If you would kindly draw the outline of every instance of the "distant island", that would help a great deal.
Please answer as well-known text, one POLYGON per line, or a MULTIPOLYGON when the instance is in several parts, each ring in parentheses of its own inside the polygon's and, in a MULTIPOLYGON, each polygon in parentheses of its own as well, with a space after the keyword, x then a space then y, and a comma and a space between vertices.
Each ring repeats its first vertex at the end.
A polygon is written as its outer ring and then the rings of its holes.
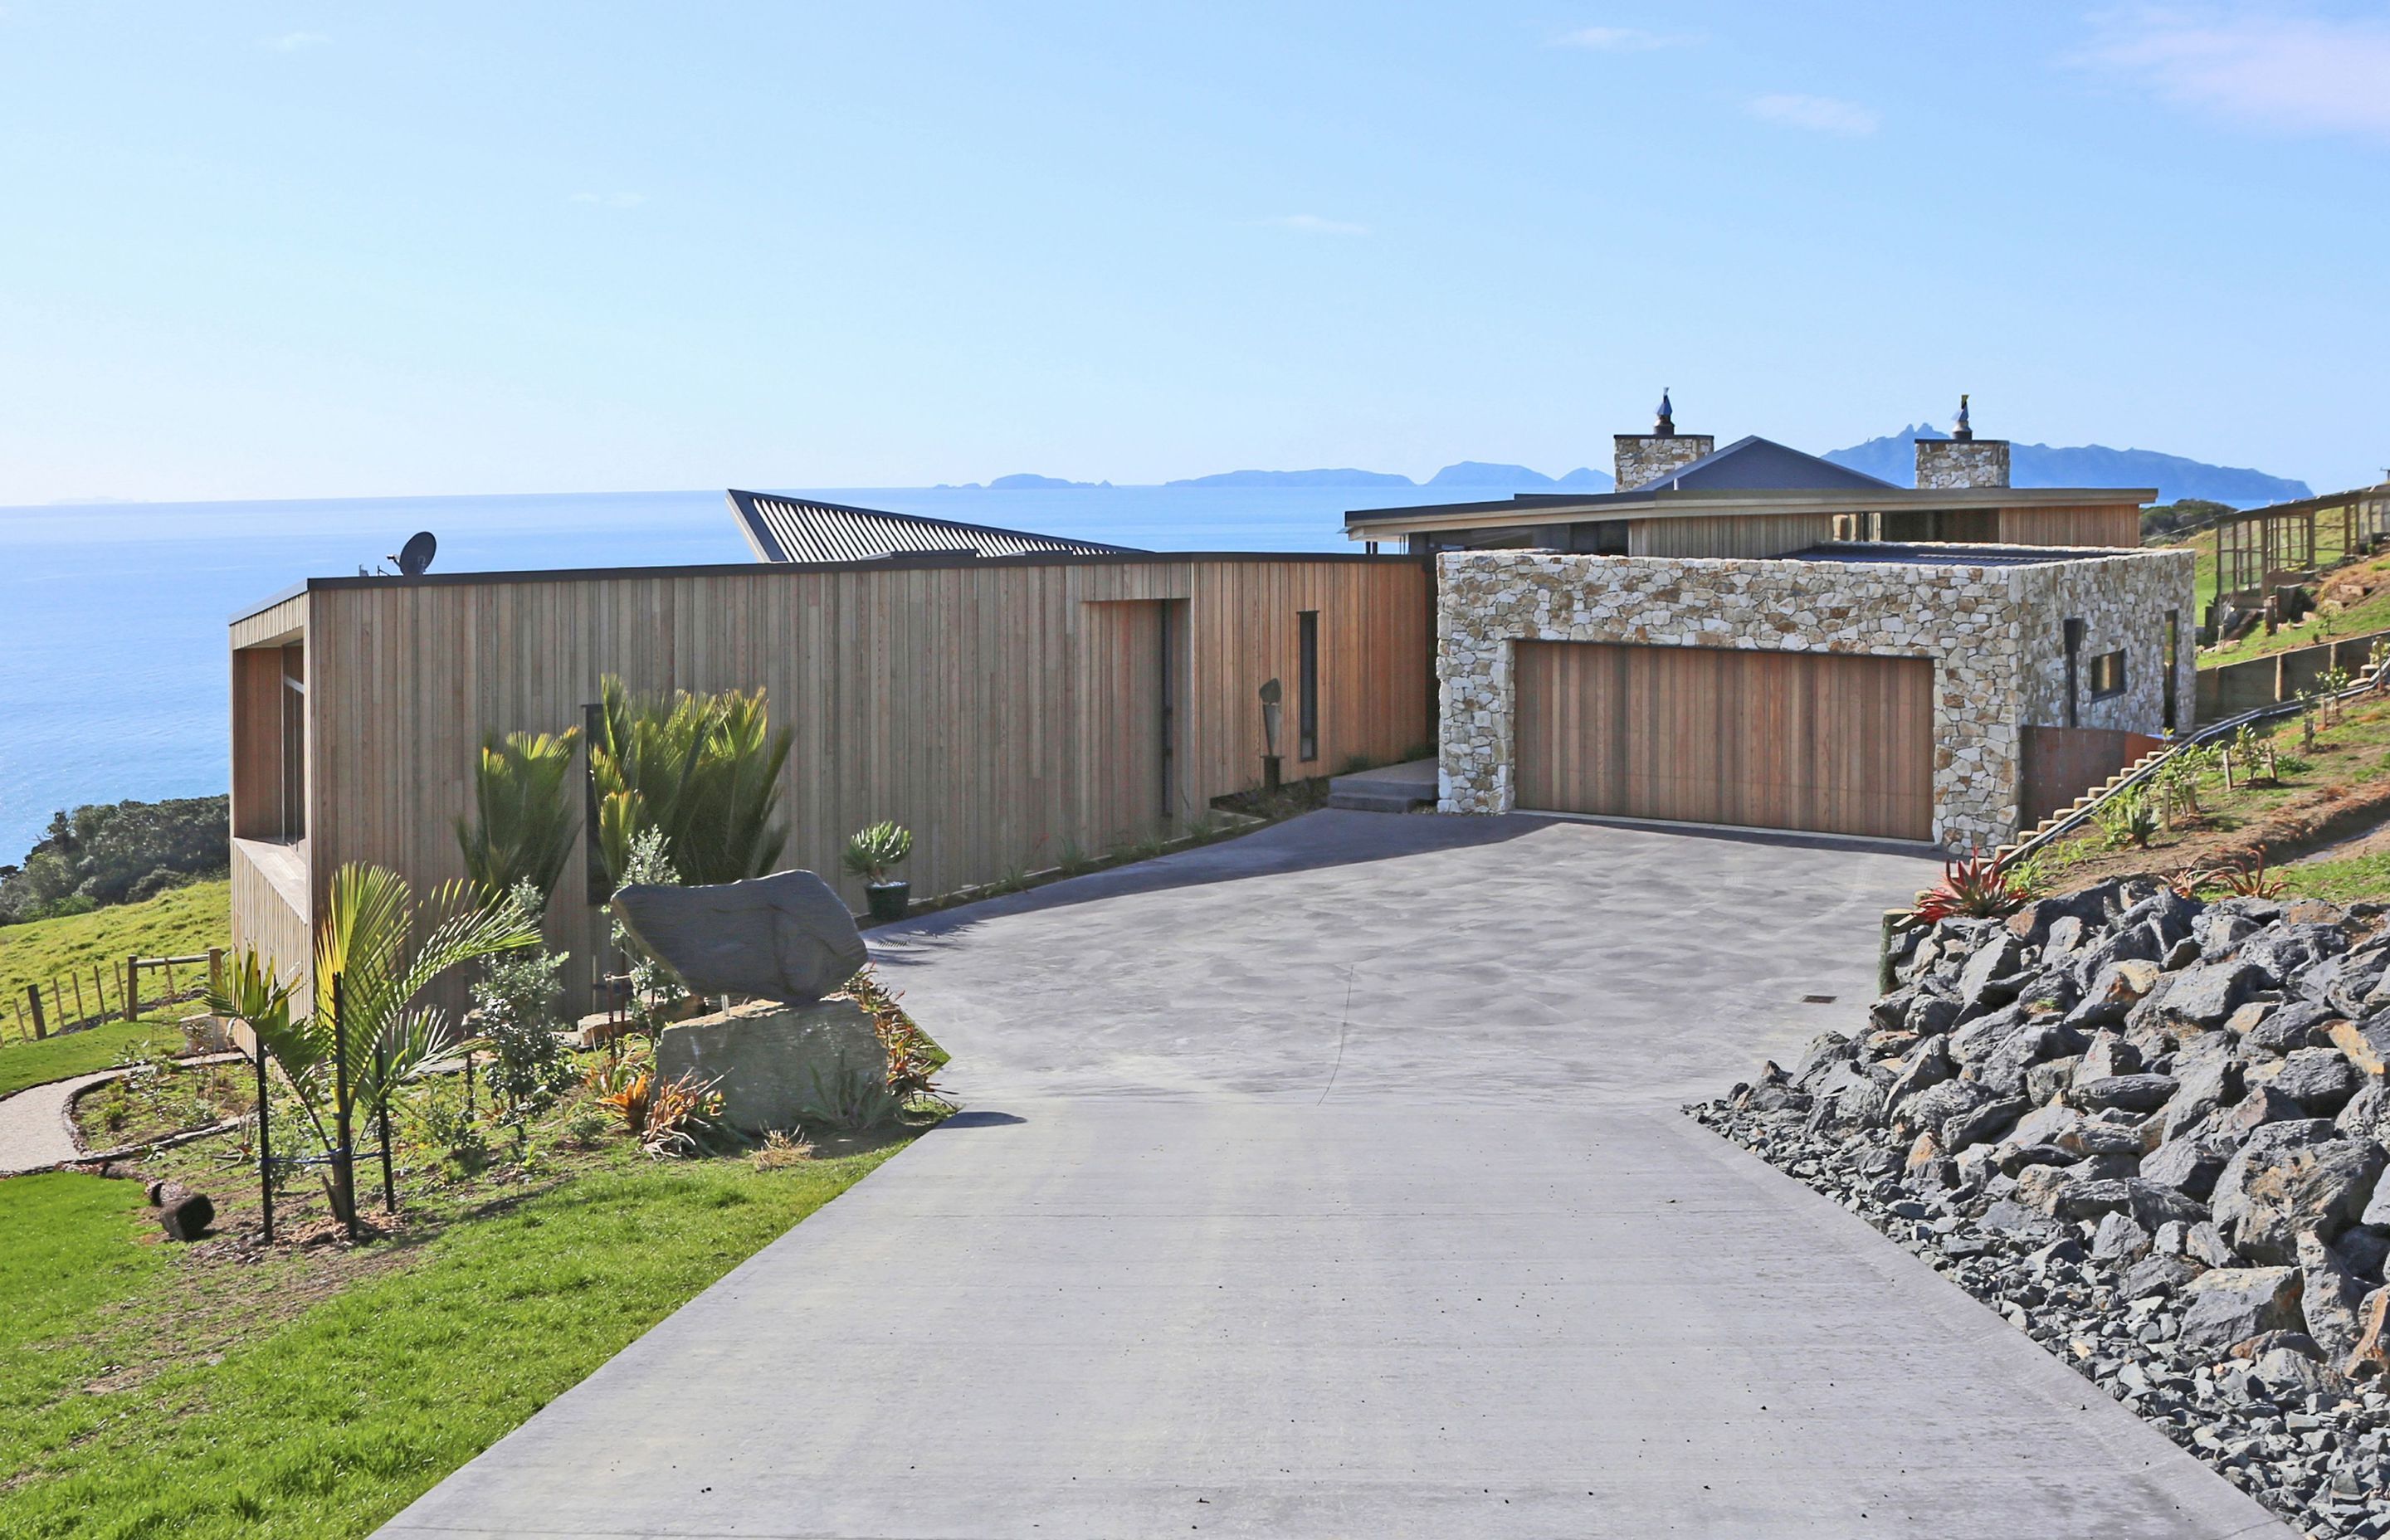
POLYGON ((986 484, 986 490, 1055 490, 1108 488, 1112 485, 1108 481, 1082 481, 1029 473, 1016 473, 996 478, 986 484))
POLYGON ((1321 468, 1304 470, 1270 470, 1246 469, 1165 481, 1167 487, 1227 487, 1415 486, 1408 476, 1348 468, 1321 468))
MULTIPOLYGON (((2155 486, 2161 503, 2200 499, 2245 507, 2312 496, 2308 483, 2248 468, 2224 467, 2146 450, 2018 443, 2012 448, 2011 475, 2016 486, 2155 486)), ((1616 490, 1611 474, 1587 466, 1555 477, 1522 465, 1465 460, 1446 466, 1422 483, 1406 475, 1349 468, 1278 470, 1251 468, 1168 481, 1165 487, 1205 489, 1425 487, 1450 490, 1462 496, 1511 492, 1582 492, 1592 495, 1616 490)), ((1824 453, 1824 458, 1902 486, 1913 485, 1915 440, 1947 437, 1929 425, 1920 424, 1858 444, 1824 453)), ((984 491, 1101 489, 1111 485, 1022 472, 986 482, 984 491)), ((981 490, 978 482, 950 490, 981 490)))
MULTIPOLYGON (((2138 449, 2118 450, 2096 444, 2076 446, 2016 443, 2011 448, 2011 481, 2019 487, 2075 486, 2154 486, 2162 504, 2195 499, 2246 506, 2303 499, 2313 494, 2308 483, 2248 468, 2221 467, 2177 456, 2138 449)), ((1860 444, 1826 453, 1824 458, 1902 486, 1914 484, 1914 441, 1944 439, 1948 435, 1921 423, 1860 444)))

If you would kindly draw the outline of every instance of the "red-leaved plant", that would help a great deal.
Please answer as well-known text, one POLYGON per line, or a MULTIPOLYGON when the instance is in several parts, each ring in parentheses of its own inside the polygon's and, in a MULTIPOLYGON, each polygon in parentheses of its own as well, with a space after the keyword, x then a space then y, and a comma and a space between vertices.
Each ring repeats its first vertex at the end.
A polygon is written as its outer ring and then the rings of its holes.
POLYGON ((1988 855, 1972 847, 1966 856, 1946 860, 1944 878, 1935 887, 1919 892, 1916 903, 1903 923, 1905 928, 1923 930, 1949 918, 1997 918, 2014 913, 2032 896, 2030 884, 2022 875, 2007 867, 1997 853, 1988 855))

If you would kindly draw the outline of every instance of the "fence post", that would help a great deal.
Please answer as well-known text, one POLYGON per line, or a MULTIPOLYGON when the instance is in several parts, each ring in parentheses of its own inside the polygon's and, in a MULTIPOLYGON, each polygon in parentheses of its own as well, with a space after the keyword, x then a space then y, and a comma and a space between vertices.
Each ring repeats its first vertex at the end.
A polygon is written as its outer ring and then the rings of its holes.
POLYGON ((128 1022, 139 1015, 140 1000, 138 990, 139 956, 135 954, 127 956, 125 963, 125 1013, 128 1022))
POLYGON ((81 1020, 87 1019, 89 1015, 80 987, 80 978, 79 973, 71 974, 71 979, 74 985, 77 1004, 77 1018, 81 1020))
POLYGON ((27 988, 27 997, 30 1003, 33 1028, 33 1037, 37 1042, 47 1035, 38 983, 28 983, 27 988))

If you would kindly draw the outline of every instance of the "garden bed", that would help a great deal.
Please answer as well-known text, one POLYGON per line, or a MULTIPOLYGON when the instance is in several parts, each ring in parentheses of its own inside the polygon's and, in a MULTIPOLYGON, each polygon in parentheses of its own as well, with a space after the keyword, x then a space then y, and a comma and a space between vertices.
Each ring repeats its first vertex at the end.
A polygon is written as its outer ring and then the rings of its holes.
MULTIPOLYGON (((684 1301, 873 1169, 943 1114, 943 1105, 916 1100, 893 1124, 752 1142, 702 1128, 680 1159, 660 1159, 631 1132, 619 1093, 637 1061, 600 1048, 571 1057, 556 1097, 516 1117, 494 1110, 487 1077, 444 1069, 401 1089, 391 1128, 392 1198, 385 1207, 376 1127, 357 1130, 360 1235, 334 1217, 317 1163, 283 1171, 274 1196, 273 1239, 263 1238, 249 1064, 150 1069, 132 1085, 96 1088, 77 1110, 86 1142, 128 1142, 225 1110, 243 1117, 239 1127, 84 1173, 0 1180, 0 1534, 81 1534, 102 1514, 108 1534, 362 1536, 583 1377, 684 1301), (216 1218, 195 1243, 167 1244, 143 1198, 144 1180, 167 1179, 211 1196, 216 1218)), ((270 1126, 277 1154, 307 1153, 303 1117, 277 1075, 270 1126)), ((850 987, 875 1015, 902 1013, 865 978, 850 987)), ((921 1038, 916 1055, 943 1063, 944 1054, 921 1038)))

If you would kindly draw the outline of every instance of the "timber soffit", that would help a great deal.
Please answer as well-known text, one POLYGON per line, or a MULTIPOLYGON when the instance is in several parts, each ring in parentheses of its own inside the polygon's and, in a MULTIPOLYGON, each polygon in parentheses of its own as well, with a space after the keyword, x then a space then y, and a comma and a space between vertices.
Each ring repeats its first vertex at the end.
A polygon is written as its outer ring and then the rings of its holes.
POLYGON ((514 584, 738 576, 767 581, 789 581, 816 573, 1071 567, 1163 566, 1187 564, 1275 563, 1292 565, 1423 565, 1423 558, 1404 554, 1244 551, 1122 552, 1103 554, 1037 553, 991 558, 943 553, 914 558, 817 562, 760 562, 429 573, 413 578, 381 575, 317 577, 306 579, 232 614, 234 625, 302 595, 338 590, 514 584))

